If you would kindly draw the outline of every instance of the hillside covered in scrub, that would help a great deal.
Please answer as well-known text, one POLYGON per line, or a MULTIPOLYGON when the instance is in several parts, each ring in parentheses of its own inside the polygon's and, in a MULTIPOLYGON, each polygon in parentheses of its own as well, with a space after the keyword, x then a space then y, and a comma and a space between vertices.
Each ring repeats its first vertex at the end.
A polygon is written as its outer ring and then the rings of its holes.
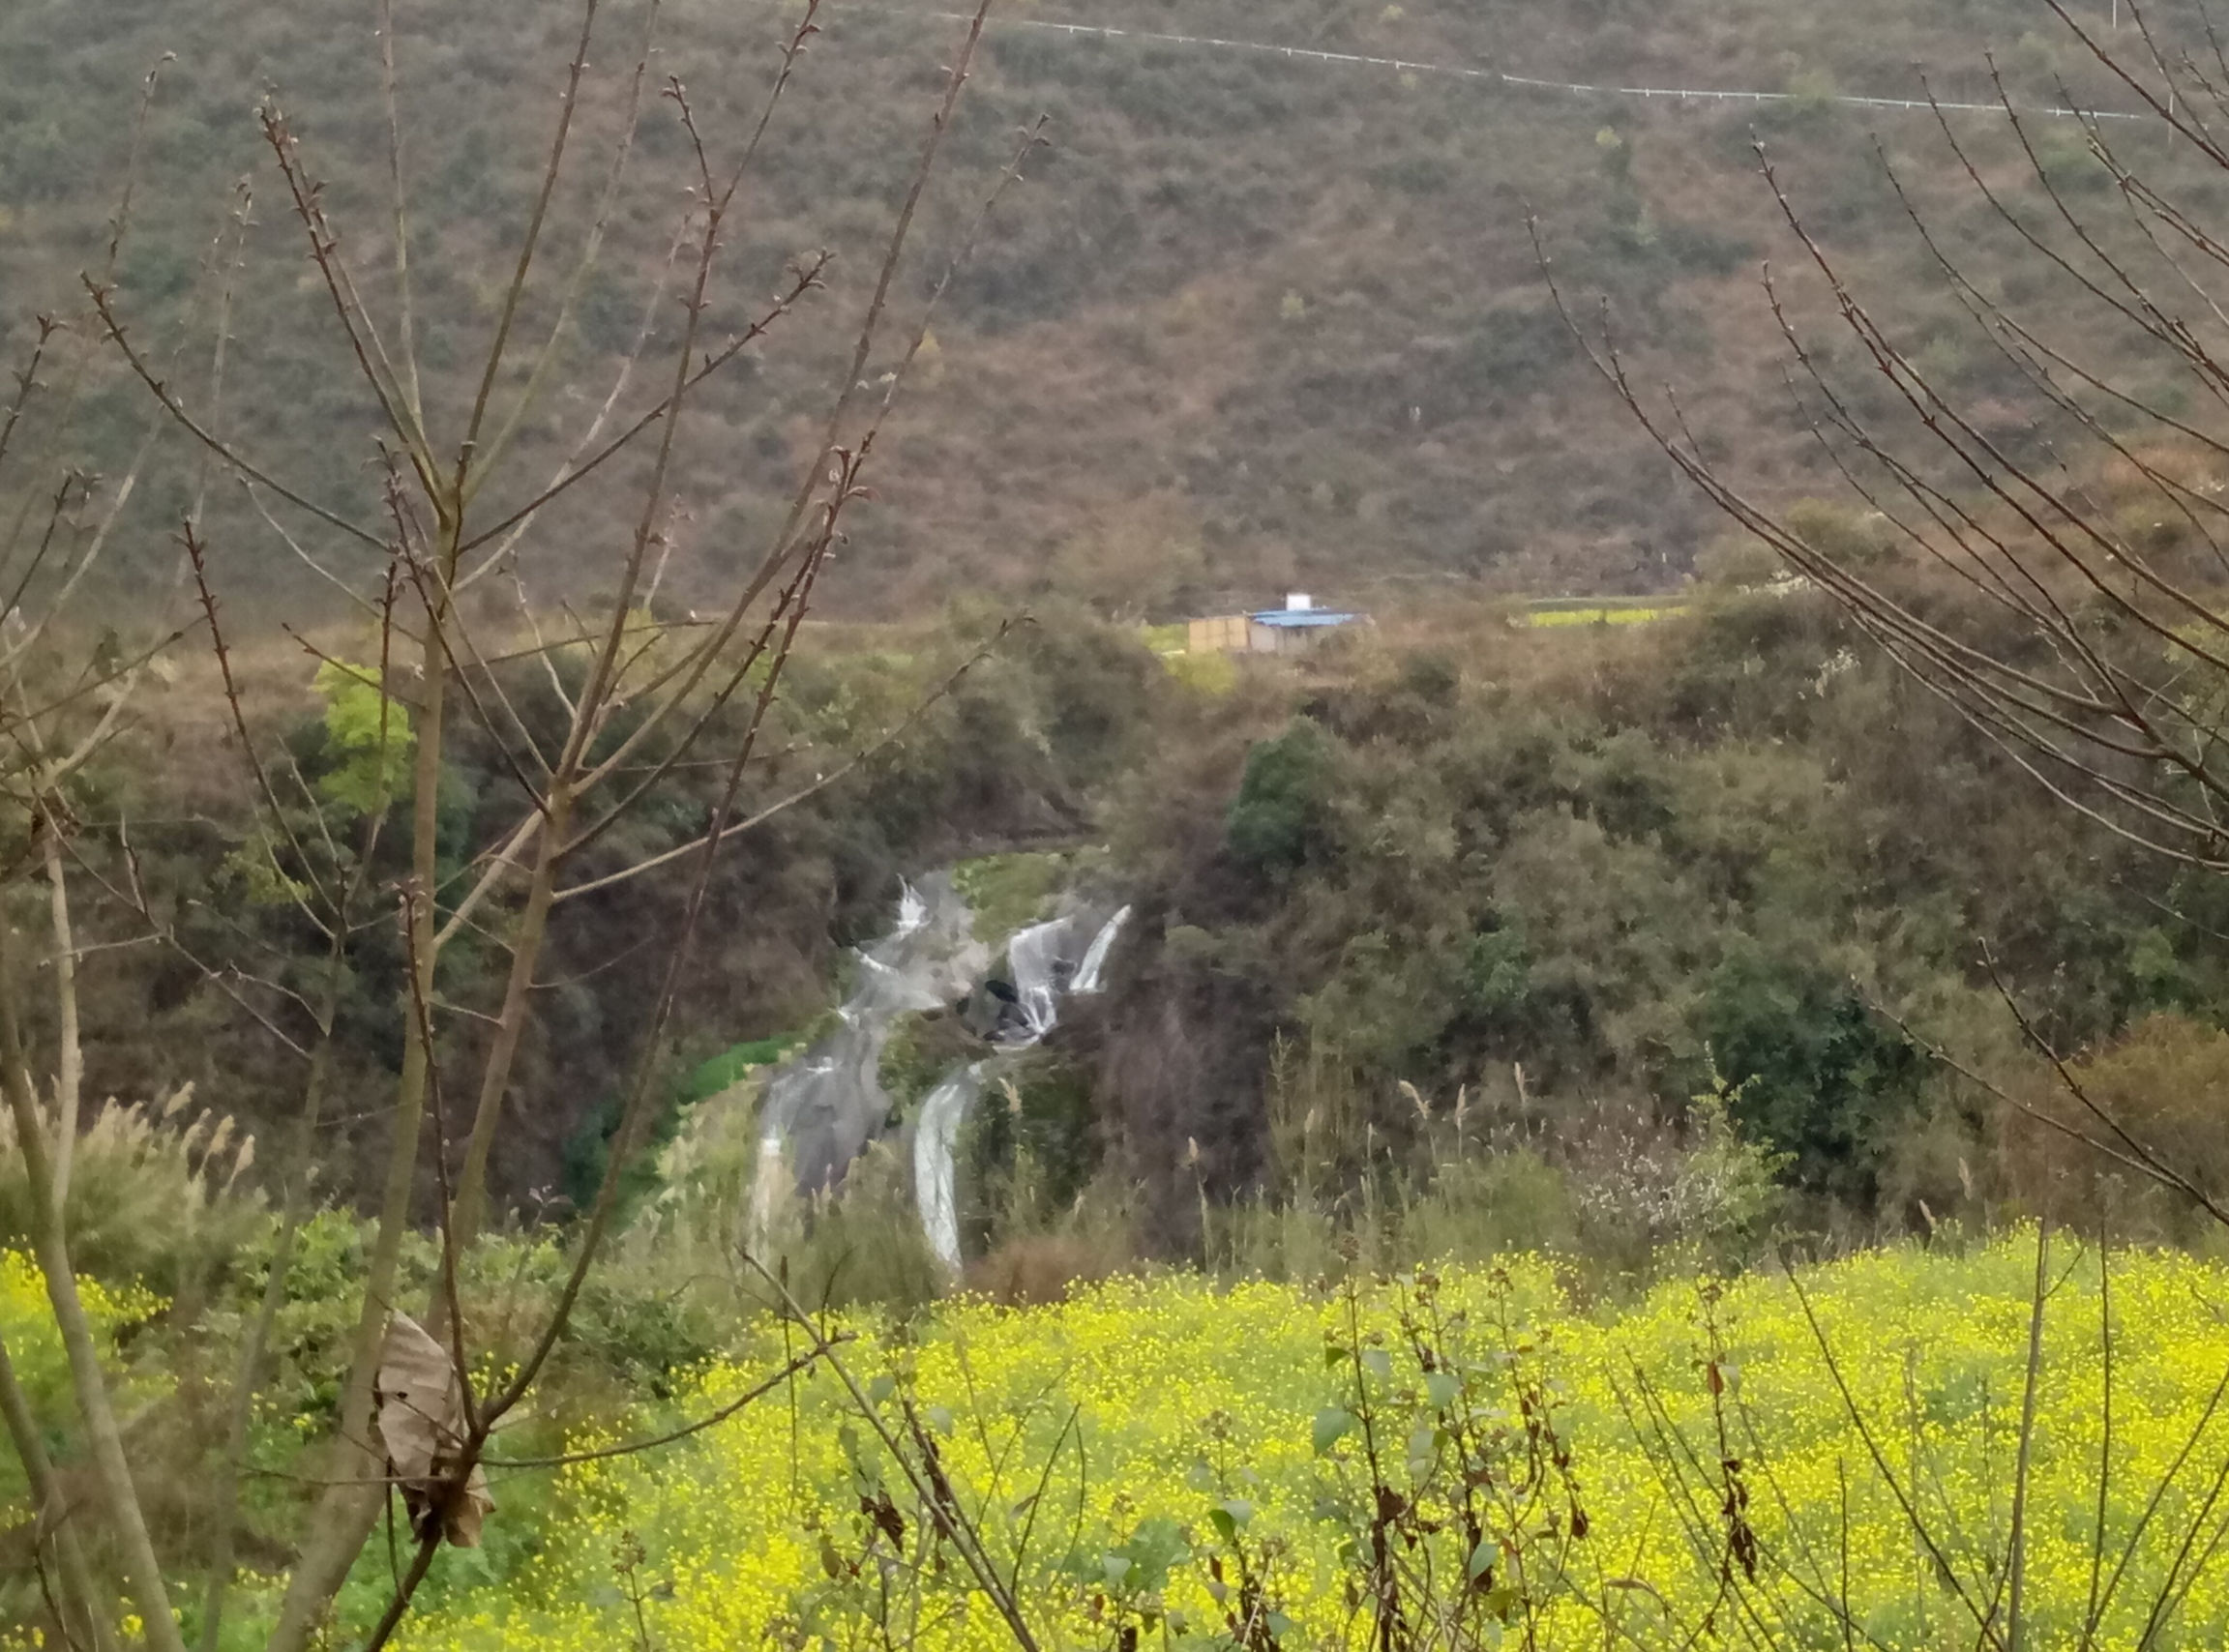
MULTIPOLYGON (((1302 1277, 1329 1260, 1277 1226, 1287 1207, 1376 1224, 1387 1257, 1404 1254, 1402 1200, 1446 1243, 1560 1247, 1614 1275, 1649 1271, 1661 1245, 1743 1246, 1754 1216, 1680 1206, 1704 1097, 1770 1163, 1779 1221, 1847 1238, 2098 1196, 2135 1232, 2184 1234, 2187 1218, 2138 1186, 2063 1182, 2072 1164, 2006 1097, 2065 1108, 2000 994, 2009 990, 2038 1034, 2195 1163, 2229 1165, 2206 1113, 2229 1083, 2216 886, 2073 819, 1989 742, 1883 659, 1821 595, 1716 584, 1649 624, 1523 629, 1491 605, 1382 628, 1306 661, 1207 670, 1072 607, 996 639, 977 612, 951 610, 933 628, 828 630, 795 669, 776 723, 785 751, 744 793, 757 808, 811 778, 824 752, 900 713, 979 642, 993 649, 889 751, 768 826, 712 882, 709 933, 660 1052, 661 1141, 762 1063, 791 1058, 835 1023, 915 881, 956 866, 989 975, 1011 984, 1002 949, 1075 888, 1128 914, 1104 961, 1103 990, 1062 1006, 1057 1028, 1014 1063, 962 1141, 961 1223, 971 1278, 1025 1297, 1141 1260, 1211 1259, 1302 1277)), ((197 667, 89 778, 88 804, 128 823, 134 874, 189 955, 120 945, 84 968, 86 1081, 96 1095, 161 1096, 183 1083, 267 1140, 294 1106, 294 1068, 210 969, 307 971, 323 943, 271 882, 214 733, 190 718, 197 667)), ((627 962, 687 898, 678 868, 573 901, 523 1034, 517 1131, 497 1193, 525 1211, 585 1198, 601 1173, 631 1050, 612 1037, 657 984, 627 962)), ((405 1006, 351 989, 336 1025, 326 1160, 336 1195, 365 1200, 405 1006)), ((330 679, 276 655, 248 677, 258 724, 342 825, 364 734, 330 679)), ((897 1142, 941 1079, 989 1055, 988 1023, 931 1002, 878 1057, 897 1142)), ((848 1272, 840 1295, 931 1290, 910 1175, 853 1177, 889 1266, 848 1272)), ((713 807, 714 778, 683 769, 662 781, 641 819, 584 864, 583 880, 687 845, 713 807)), ((446 841, 500 821, 513 782, 495 744, 472 735, 451 748, 443 788, 446 841)), ((485 1013, 499 997, 506 955, 491 933, 444 959, 444 999, 485 1013)), ((698 1158, 731 1136, 746 1208, 758 1138, 749 1085, 708 1114, 698 1158)), ((79 920, 93 944, 130 939, 143 921, 104 901, 79 920)), ((529 719, 555 714, 547 684, 517 664, 504 691, 529 719)), ((87 1211, 87 1246, 138 1252, 113 1218, 87 1211)), ((372 929, 351 950, 366 976, 400 943, 372 929)), ((1938 591, 1939 614, 1996 624, 1989 608, 1938 591)))
MULTIPOLYGON (((1991 102, 1990 59, 2020 104, 2132 103, 2054 18, 2013 0, 1949 6, 1408 0, 1099 0, 1089 5, 999 7, 900 293, 925 296, 1025 125, 1045 114, 1048 139, 958 274, 890 440, 889 469, 824 600, 887 617, 955 590, 1066 591, 1156 619, 1303 583, 1393 603, 1449 580, 1529 592, 1664 589, 1719 531, 1594 378, 1549 300, 1527 215, 1581 312, 1601 295, 1648 378, 1676 383, 1700 429, 1769 496, 1821 491, 1821 463, 1787 398, 1785 352, 1756 278, 1769 258, 1799 312, 1816 301, 1751 147, 1767 141, 1793 200, 1868 291, 1894 295, 1904 344, 1960 390, 1987 398, 2006 376, 1912 234, 1885 163, 2013 296, 2049 301, 1926 111, 1844 106, 1854 95, 1991 102), (1472 71, 1588 85, 1768 91, 1790 99, 1758 104, 1584 94, 1471 77, 1472 71), (1245 49, 1252 43, 1416 64, 1405 70, 1245 49)), ((16 331, 74 304, 80 272, 102 280, 144 74, 158 67, 130 223, 112 271, 119 310, 153 359, 201 335, 227 286, 236 339, 215 423, 325 502, 372 510, 371 407, 331 355, 295 210, 265 171, 237 241, 233 181, 268 163, 253 106, 276 99, 373 309, 391 313, 395 246, 378 9, 353 0, 155 6, 134 0, 25 0, 0 21, 0 279, 16 331)), ((836 252, 826 290, 707 396, 681 457, 672 593, 690 601, 765 540, 814 439, 959 23, 932 8, 831 4, 760 156, 733 247, 756 292, 815 248, 836 252)), ((463 8, 397 4, 392 44, 429 395, 461 403, 534 197, 575 26, 564 9, 510 0, 463 8)), ((647 61, 642 4, 604 7, 580 95, 582 140, 609 143, 639 103, 641 133, 577 301, 526 314, 565 333, 565 362, 520 431, 536 470, 562 459, 643 333, 670 334, 678 293, 659 288, 694 167, 665 77, 683 83, 709 123, 756 106, 798 9, 669 4, 647 61)), ((2024 158, 2000 117, 1949 117, 2015 207, 2047 213, 2034 168, 2093 196, 2108 185, 2073 121, 2038 119, 2024 158)), ((260 596, 319 585, 242 498, 213 506, 213 543, 260 596)), ((573 549, 539 549, 526 572, 545 600, 565 593, 624 521, 587 504, 546 524, 573 549)), ((98 469, 120 475, 150 419, 133 385, 96 387, 83 439, 98 469)), ((551 201, 555 261, 589 242, 609 156, 584 146, 551 201)), ((167 566, 160 511, 134 524, 130 567, 167 566)))

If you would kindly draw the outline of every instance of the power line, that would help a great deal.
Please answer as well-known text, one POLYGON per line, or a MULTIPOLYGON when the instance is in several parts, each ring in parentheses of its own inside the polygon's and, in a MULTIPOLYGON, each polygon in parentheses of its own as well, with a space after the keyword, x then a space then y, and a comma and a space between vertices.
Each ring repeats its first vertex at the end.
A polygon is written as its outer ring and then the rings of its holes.
MULTIPOLYGON (((1030 18, 993 16, 989 26, 994 30, 1032 30, 1077 38, 1227 50, 1331 65, 1377 68, 1564 95, 1683 103, 1817 103, 1869 109, 2006 115, 2004 104, 1883 98, 1853 95, 1584 84, 1531 77, 1482 68, 1229 39, 1030 18)), ((2085 120, 2139 120, 2140 114, 2051 105, 2015 110, 2019 115, 2085 120)), ((903 7, 877 7, 879 12, 943 21, 970 22, 973 15, 903 7)))

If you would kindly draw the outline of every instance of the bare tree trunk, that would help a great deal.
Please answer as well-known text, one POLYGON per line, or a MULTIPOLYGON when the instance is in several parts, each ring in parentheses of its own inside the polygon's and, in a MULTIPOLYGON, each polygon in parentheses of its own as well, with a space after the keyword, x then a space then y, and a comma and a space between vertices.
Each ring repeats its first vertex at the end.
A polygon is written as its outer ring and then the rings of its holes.
POLYGON ((116 1652, 112 1602, 96 1583, 42 1438, 39 1424, 16 1378, 4 1342, 0 1342, 0 1413, 24 1470, 39 1521, 52 1520, 53 1542, 61 1572, 61 1608, 66 1616, 62 1628, 66 1637, 73 1632, 67 1614, 74 1613, 97 1652, 116 1652))
POLYGON ((51 827, 43 834, 44 864, 50 890, 51 920, 56 948, 54 959, 58 1021, 55 1146, 55 1198, 58 1206, 66 1208, 78 1124, 83 1068, 75 983, 75 953, 60 838, 51 827))
POLYGON ((453 1243, 460 1256, 471 1249, 485 1219, 487 1170, 504 1099, 530 1007, 531 994, 552 902, 556 876, 571 820, 570 788, 562 776, 550 789, 527 899, 513 944, 513 959, 493 1044, 486 1058, 481 1090, 458 1183, 452 1217, 453 1243))
POLYGON ((449 669, 441 629, 449 622, 446 594, 456 564, 460 521, 452 511, 444 510, 438 592, 430 594, 420 663, 424 695, 418 708, 412 803, 412 876, 420 897, 405 903, 412 931, 410 976, 401 998, 406 1033, 384 1191, 348 1375, 343 1385, 330 1487, 312 1514, 304 1553, 295 1567, 268 1645, 269 1652, 303 1652, 373 1528, 382 1500, 382 1461, 369 1435, 379 1350, 394 1302, 401 1248, 408 1227, 432 1052, 413 1005, 432 1001, 438 802, 449 669))
POLYGON ((198 1652, 217 1652, 226 1598, 232 1579, 239 1519, 238 1485, 247 1460, 255 1396, 277 1318, 285 1301, 293 1254, 307 1206, 313 1145, 330 1067, 331 1028, 336 1018, 342 970, 338 939, 323 1004, 317 1043, 312 1051, 296 1140, 285 1168, 282 1215, 259 1306, 241 1352, 230 1403, 225 1449, 212 1509, 217 1524, 198 1628, 198 1652))
POLYGON ((0 1084, 12 1113, 27 1172, 35 1258, 44 1272, 50 1308, 67 1353, 74 1398, 87 1437, 103 1512, 119 1549, 130 1592, 143 1621, 146 1642, 157 1652, 188 1652, 172 1614, 163 1572, 137 1498, 100 1361, 99 1342, 77 1290, 46 1140, 25 1060, 15 996, 15 937, 12 926, 0 916, 0 1084))

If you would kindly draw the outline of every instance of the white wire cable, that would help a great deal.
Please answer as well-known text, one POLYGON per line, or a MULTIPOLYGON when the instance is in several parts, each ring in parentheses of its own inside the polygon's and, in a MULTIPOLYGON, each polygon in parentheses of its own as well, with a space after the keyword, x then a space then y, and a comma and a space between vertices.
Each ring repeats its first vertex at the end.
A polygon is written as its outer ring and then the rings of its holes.
MULTIPOLYGON (((1041 19, 993 16, 989 26, 995 30, 1032 30, 1079 38, 1237 51, 1332 65, 1379 68, 1565 95, 1688 103, 1813 103, 1883 110, 1967 113, 2005 116, 2003 104, 1900 99, 1832 94, 1815 96, 1789 92, 1601 85, 1554 81, 1479 68, 1244 41, 1041 19)), ((2143 119, 2142 114, 2054 106, 2016 109, 2023 116, 2125 121, 2143 119)), ((884 15, 911 15, 931 20, 969 22, 973 15, 899 6, 873 7, 884 15)))

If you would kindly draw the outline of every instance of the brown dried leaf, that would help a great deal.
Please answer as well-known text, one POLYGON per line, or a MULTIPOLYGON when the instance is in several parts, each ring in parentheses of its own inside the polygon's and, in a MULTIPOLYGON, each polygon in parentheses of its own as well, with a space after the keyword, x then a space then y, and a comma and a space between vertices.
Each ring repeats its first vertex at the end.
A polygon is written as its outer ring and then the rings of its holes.
POLYGON ((390 1316, 375 1383, 376 1424, 387 1457, 388 1472, 401 1486, 413 1530, 424 1534, 429 1521, 438 1517, 446 1540, 456 1547, 477 1547, 483 1519, 494 1506, 481 1470, 476 1463, 461 1491, 451 1494, 455 1470, 464 1443, 464 1421, 461 1386, 449 1354, 411 1317, 398 1313, 390 1316))

